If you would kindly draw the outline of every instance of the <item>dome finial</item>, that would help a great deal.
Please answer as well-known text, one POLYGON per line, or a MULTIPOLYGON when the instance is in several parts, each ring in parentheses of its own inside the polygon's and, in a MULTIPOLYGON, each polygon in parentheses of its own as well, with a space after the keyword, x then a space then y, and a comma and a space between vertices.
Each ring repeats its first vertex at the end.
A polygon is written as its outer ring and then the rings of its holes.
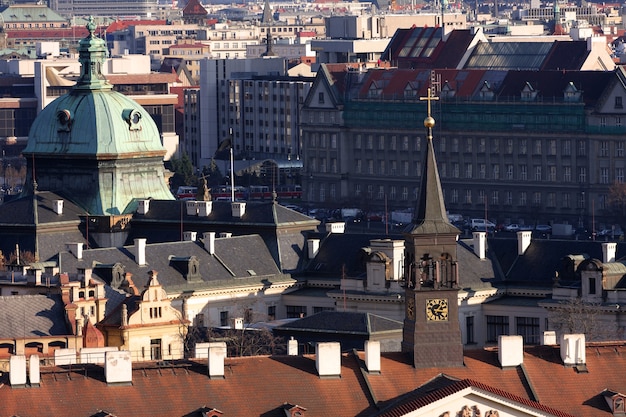
POLYGON ((86 27, 90 34, 89 37, 93 37, 95 32, 96 26, 95 21, 94 23, 94 18, 93 16, 89 16, 87 25, 86 26, 86 27))

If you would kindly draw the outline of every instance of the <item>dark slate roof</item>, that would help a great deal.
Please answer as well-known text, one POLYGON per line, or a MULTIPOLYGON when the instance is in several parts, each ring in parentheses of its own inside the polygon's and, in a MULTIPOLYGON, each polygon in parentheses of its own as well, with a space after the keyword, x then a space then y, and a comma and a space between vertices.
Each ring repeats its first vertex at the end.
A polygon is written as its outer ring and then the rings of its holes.
POLYGON ((81 208, 62 196, 51 192, 37 192, 35 197, 37 210, 34 209, 35 203, 32 196, 23 196, 0 205, 0 232, 4 238, 0 240, 0 250, 4 253, 11 253, 15 251, 15 243, 19 244, 20 250, 34 252, 37 248, 40 260, 49 260, 65 243, 85 241, 78 228, 80 221, 79 216, 84 215, 85 211, 81 208), (63 211, 60 215, 53 211, 53 200, 64 200, 63 211), (46 233, 42 233, 41 229, 46 229, 46 233), (35 233, 35 227, 40 231, 35 233))
POLYGON ((582 99, 587 106, 593 106, 604 92, 607 86, 612 79, 616 77, 615 72, 611 71, 522 71, 510 70, 507 74, 497 95, 502 98, 515 97, 519 98, 521 92, 528 82, 533 89, 538 91, 538 95, 544 102, 563 101, 564 92, 567 85, 571 83, 580 91, 582 91, 582 99))
POLYGON ((381 234, 362 234, 346 233, 344 234, 330 234, 321 240, 318 252, 315 257, 308 264, 305 272, 309 275, 327 276, 340 278, 343 270, 347 276, 354 277, 364 275, 366 271, 365 265, 366 255, 361 249, 370 246, 371 239, 377 239, 381 238, 381 234))
POLYGON ((306 317, 278 326, 277 329, 282 330, 314 332, 372 335, 371 334, 401 330, 404 323, 369 313, 325 311, 319 313, 306 317))
POLYGON ((466 290, 476 290, 488 288, 492 286, 493 281, 500 280, 501 276, 498 272, 497 264, 488 256, 482 260, 475 254, 471 245, 472 241, 459 240, 457 247, 457 258, 459 266, 459 287, 466 290))
MULTIPOLYGON (((533 239, 523 255, 518 256, 517 239, 496 238, 488 240, 488 250, 498 264, 508 284, 524 284, 549 287, 553 285, 556 272, 560 269, 561 260, 567 256, 584 254, 592 258, 602 259, 602 242, 587 240, 533 239)), ((616 251, 616 259, 626 258, 626 244, 618 243, 616 251)))
POLYGON ((44 336, 71 335, 72 333, 65 325, 65 309, 60 295, 17 295, 13 296, 0 297, 0 339, 7 338, 38 337, 44 336))
POLYGON ((579 70, 585 62, 589 54, 586 41, 570 41, 566 42, 555 42, 540 68, 542 70, 579 70))
POLYGON ((158 280, 166 291, 193 291, 226 286, 230 287, 255 283, 283 282, 293 280, 288 276, 281 273, 260 236, 256 235, 215 239, 215 255, 210 255, 200 242, 192 241, 147 244, 145 250, 146 266, 139 266, 135 260, 133 246, 84 250, 82 259, 78 259, 71 253, 65 252, 59 253, 59 264, 62 272, 75 273, 78 268, 91 268, 98 265, 104 266, 93 270, 93 275, 111 284, 110 267, 117 263, 122 264, 124 272, 131 272, 133 281, 140 291, 149 281, 149 272, 155 270, 159 273, 158 280), (195 256, 199 262, 199 281, 187 280, 184 274, 172 260, 184 258, 195 256))

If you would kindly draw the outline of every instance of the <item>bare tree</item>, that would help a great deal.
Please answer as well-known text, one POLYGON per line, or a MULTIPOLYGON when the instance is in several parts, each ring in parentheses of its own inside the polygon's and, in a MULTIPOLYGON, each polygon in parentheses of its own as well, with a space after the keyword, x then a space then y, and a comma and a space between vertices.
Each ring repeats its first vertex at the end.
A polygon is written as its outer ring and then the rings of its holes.
POLYGON ((558 306, 554 307, 550 312, 548 317, 551 328, 562 334, 576 334, 580 333, 585 334, 586 340, 592 341, 615 340, 619 338, 620 332, 616 322, 605 316, 602 310, 601 304, 586 302, 581 298, 577 297, 559 302, 558 306))
POLYGON ((619 224, 622 230, 626 230, 626 184, 624 183, 615 182, 609 187, 609 191, 607 201, 610 212, 614 217, 617 224, 619 224))

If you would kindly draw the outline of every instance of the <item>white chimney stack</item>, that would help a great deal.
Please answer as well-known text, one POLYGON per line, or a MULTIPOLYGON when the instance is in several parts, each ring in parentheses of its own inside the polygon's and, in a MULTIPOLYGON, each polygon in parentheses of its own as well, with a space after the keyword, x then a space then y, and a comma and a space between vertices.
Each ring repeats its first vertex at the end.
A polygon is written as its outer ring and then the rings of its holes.
POLYGON ((215 344, 208 347, 208 375, 210 379, 224 379, 224 360, 227 353, 226 342, 215 343, 215 344))
POLYGON ((185 231, 183 234, 183 240, 186 241, 196 241, 197 236, 197 232, 195 231, 185 231))
POLYGON ((380 341, 366 340, 364 345, 365 355, 365 363, 367 369, 370 374, 376 374, 380 373, 381 369, 380 341))
POLYGON ((486 232, 473 232, 473 247, 475 255, 480 259, 483 260, 485 259, 486 249, 486 232))
POLYGON ((54 360, 55 366, 59 366, 76 364, 77 360, 76 349, 72 348, 66 348, 62 349, 58 349, 54 351, 54 360))
POLYGON ((610 263, 615 262, 616 253, 616 249, 617 243, 615 242, 609 242, 607 243, 602 243, 603 263, 610 263))
POLYGON ((186 206, 186 211, 187 215, 192 216, 198 215, 197 214, 197 210, 198 210, 197 206, 197 202, 192 200, 188 200, 185 204, 186 206))
POLYGON ((513 335, 509 336, 503 335, 498 336, 498 357, 501 367, 504 368, 517 367, 523 363, 523 337, 519 335, 513 335))
POLYGON ((291 338, 288 342, 288 355, 293 356, 297 356, 298 354, 298 342, 292 336, 291 338))
POLYGON ((132 381, 132 364, 130 351, 109 351, 105 353, 105 379, 108 384, 130 384, 132 381))
POLYGON ((144 215, 148 213, 150 204, 150 200, 139 200, 138 203, 137 213, 140 214, 144 215))
POLYGON ((574 366, 586 363, 586 355, 585 334, 567 334, 561 336, 560 350, 562 362, 566 365, 574 366))
POLYGON ((83 243, 68 243, 66 246, 69 252, 75 255, 77 259, 82 259, 83 251, 83 243))
POLYGON ((204 246, 210 255, 214 255, 215 253, 215 241, 216 233, 214 232, 206 232, 203 234, 204 242, 204 246))
POLYGON ((532 232, 530 231, 518 231, 517 233, 518 249, 518 255, 522 256, 530 245, 532 232))
POLYGON ((210 215, 212 211, 212 201, 200 201, 196 202, 198 210, 197 211, 197 215, 200 217, 206 217, 210 215))
POLYGON ((39 386, 41 381, 40 372, 40 368, 39 355, 34 354, 29 357, 29 382, 31 386, 39 386))
POLYGON ((23 355, 12 355, 9 360, 9 381, 12 387, 18 387, 26 385, 27 380, 26 365, 26 357, 23 355))
POLYGON ((556 333, 555 331, 544 331, 542 335, 542 340, 541 344, 544 345, 555 345, 557 344, 556 333))
POLYGON ((338 378, 341 374, 341 350, 339 342, 318 342, 316 346, 316 367, 320 378, 338 378))
POLYGON ((220 238, 228 238, 232 237, 232 233, 230 232, 221 232, 219 235, 220 238))
POLYGON ((245 213, 246 207, 246 203, 244 202, 232 202, 231 205, 232 217, 239 218, 243 217, 245 213))
POLYGON ((59 215, 63 214, 63 208, 64 200, 54 200, 53 203, 53 209, 55 213, 59 215))
POLYGON ((146 264, 146 256, 145 252, 146 246, 146 238, 137 238, 135 239, 134 240, 135 248, 135 252, 134 254, 136 263, 140 266, 145 266, 146 264))
POLYGON ((315 258, 315 257, 318 252, 320 243, 320 239, 308 239, 307 242, 308 254, 308 258, 311 259, 315 258))

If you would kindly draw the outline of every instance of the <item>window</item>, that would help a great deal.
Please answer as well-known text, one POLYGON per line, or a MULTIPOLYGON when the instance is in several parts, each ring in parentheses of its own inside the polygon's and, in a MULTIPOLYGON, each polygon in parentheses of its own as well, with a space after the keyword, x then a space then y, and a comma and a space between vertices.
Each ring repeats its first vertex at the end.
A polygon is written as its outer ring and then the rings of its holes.
POLYGON ((534 192, 533 195, 533 204, 534 206, 538 206, 541 205, 541 193, 539 192, 534 192))
POLYGON ((594 277, 590 277, 589 280, 589 294, 592 295, 596 294, 596 278, 594 277))
POLYGON ((371 175, 375 174, 374 173, 373 160, 368 160, 367 163, 367 173, 371 175))
POLYGON ((318 103, 320 104, 324 104, 325 100, 324 92, 319 92, 318 95, 318 103))
POLYGON ((527 151, 527 140, 525 139, 521 139, 519 143, 519 154, 524 155, 526 155, 527 151))
POLYGON ((381 175, 385 175, 386 173, 385 168, 386 168, 385 164, 385 160, 380 160, 379 163, 379 174, 381 175))
POLYGON ((571 182, 571 167, 567 166, 566 166, 564 167, 563 168, 563 181, 566 182, 571 182))
POLYGON ((470 316, 466 317, 466 344, 473 344, 475 343, 474 334, 474 318, 473 316, 470 316))
POLYGON ((451 195, 451 203, 458 203, 458 189, 453 189, 451 195))
POLYGON ((396 200, 397 196, 397 190, 395 185, 390 187, 390 200, 392 201, 396 200))
POLYGON ((565 156, 570 156, 571 154, 571 141, 569 140, 564 140, 562 143, 562 154, 565 156))
POLYGON ((458 152, 459 146, 459 139, 457 138, 453 138, 452 143, 452 152, 458 152))
POLYGON ((479 190, 478 193, 478 203, 482 205, 484 205, 485 201, 485 191, 483 190, 479 190))
POLYGON ((202 314, 197 314, 194 318, 194 326, 201 327, 205 327, 205 315, 201 313, 202 314))
POLYGON ((513 152, 513 140, 511 139, 507 139, 506 144, 506 154, 512 154, 513 152))
POLYGON ((541 140, 535 140, 534 143, 534 154, 537 155, 541 155, 542 153, 542 145, 541 140))
POLYGON ((409 165, 408 161, 403 161, 403 175, 405 176, 409 176, 409 165))
POLYGON ((527 194, 525 191, 521 191, 519 195, 519 205, 521 206, 525 206, 527 203, 527 194))
POLYGON ((513 169, 513 165, 510 164, 506 166, 506 179, 508 180, 512 180, 513 178, 513 174, 514 170, 513 169))
POLYGON ((541 181, 542 179, 542 167, 540 166, 535 166, 535 180, 537 181, 541 181))
POLYGON ((360 133, 359 135, 356 135, 355 140, 355 149, 361 149, 362 144, 361 143, 362 141, 360 133))
POLYGON ((624 142, 617 142, 615 152, 617 157, 623 157, 624 155, 624 142))
POLYGON ((363 173, 362 172, 362 161, 359 159, 358 158, 355 162, 355 170, 357 174, 363 173))
POLYGON ((485 152, 486 144, 486 139, 484 138, 480 138, 482 139, 479 139, 478 151, 479 153, 483 153, 485 152))
POLYGON ((601 141, 600 146, 600 156, 603 157, 608 157, 609 155, 609 142, 607 141, 601 141))
POLYGON ((408 186, 407 188, 406 186, 402 188, 402 198, 400 198, 404 201, 408 200, 408 186))
POLYGON ((623 183, 624 181, 624 168, 616 168, 615 171, 615 181, 619 183, 623 183))
POLYGON ((491 204, 495 205, 499 204, 499 191, 492 191, 491 204))
POLYGON ((579 140, 578 143, 578 156, 586 156, 586 142, 583 140, 579 140))
POLYGON ((466 190, 465 195, 465 203, 467 204, 471 204, 472 202, 472 195, 471 190, 466 190))
POLYGON ((378 188, 378 192, 377 197, 378 200, 383 200, 385 196, 385 193, 384 186, 380 185, 378 188))
POLYGON ((494 180, 499 180, 500 178, 500 166, 496 164, 492 166, 492 175, 494 180))
POLYGON ((549 176, 548 180, 551 181, 555 182, 557 179, 557 170, 556 166, 552 165, 548 167, 548 176, 549 176))
POLYGON ((500 335, 509 335, 509 320, 508 316, 498 316, 486 315, 487 327, 487 342, 497 342, 500 335))
POLYGON ((390 149, 394 151, 396 150, 396 146, 397 137, 394 135, 392 135, 390 141, 390 149))
POLYGON ((600 171, 600 183, 603 184, 608 184, 609 182, 609 169, 607 168, 601 168, 600 171))
POLYGON ((373 149, 373 135, 368 135, 366 145, 366 149, 370 149, 369 150, 373 149))
POLYGON ((459 163, 453 163, 452 170, 452 177, 455 178, 459 178, 460 172, 460 170, 459 163))
POLYGON ((580 183, 585 183, 586 181, 586 167, 579 167, 578 174, 578 179, 580 183))
POLYGON ((228 326, 229 324, 229 312, 227 311, 221 311, 220 314, 220 326, 228 326))
POLYGON ((402 141, 402 150, 407 151, 409 150, 409 140, 408 136, 403 136, 402 141))
POLYGON ((301 318, 306 317, 306 306, 292 306, 286 305, 287 318, 301 318))
POLYGON ((539 344, 540 340, 540 334, 539 318, 533 317, 516 317, 516 334, 523 336, 523 343, 533 345, 539 344))
POLYGON ((472 171, 473 165, 470 163, 469 163, 465 165, 465 178, 471 179, 472 177, 472 171))
POLYGON ((556 140, 553 139, 548 141, 548 155, 556 155, 556 148, 557 150, 556 140))
POLYGON ((378 149, 380 150, 384 150, 385 148, 385 139, 383 135, 380 135, 378 139, 378 149))
POLYGON ((550 207, 556 207, 556 193, 552 192, 549 192, 547 195, 547 206, 550 207))
POLYGON ((500 151, 500 143, 499 139, 492 139, 492 143, 491 152, 494 153, 499 153, 500 151))
POLYGON ((511 191, 507 191, 506 193, 505 202, 506 205, 512 205, 513 203, 513 194, 511 191))
POLYGON ((481 179, 485 179, 486 177, 486 164, 480 164, 479 167, 479 178, 481 179))
POLYGON ((527 166, 525 165, 520 165, 520 175, 519 179, 524 181, 527 180, 528 177, 527 172, 527 166))
POLYGON ((614 105, 615 103, 614 108, 617 109, 621 109, 623 108, 623 104, 622 97, 620 96, 616 96, 615 98, 614 105))
POLYGON ((562 201, 562 207, 565 208, 570 208, 571 206, 571 202, 570 198, 571 198, 569 193, 563 193, 561 203, 562 201))
POLYGON ((466 139, 465 148, 465 152, 471 153, 473 149, 472 148, 472 138, 468 138, 466 139))

